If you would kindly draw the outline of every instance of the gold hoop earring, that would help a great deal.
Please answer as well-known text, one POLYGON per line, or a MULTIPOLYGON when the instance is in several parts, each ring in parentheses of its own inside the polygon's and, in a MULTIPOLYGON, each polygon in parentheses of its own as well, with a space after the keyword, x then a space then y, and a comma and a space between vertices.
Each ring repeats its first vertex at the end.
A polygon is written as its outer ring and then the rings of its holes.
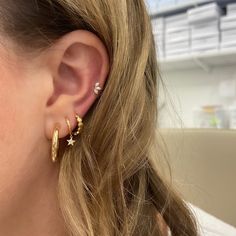
POLYGON ((75 140, 73 140, 73 135, 72 134, 70 122, 68 118, 66 118, 66 121, 68 128, 70 136, 70 139, 67 140, 68 144, 69 147, 70 145, 73 146, 75 142, 75 140))
POLYGON ((83 127, 83 122, 81 117, 77 114, 76 115, 76 119, 78 124, 78 128, 76 132, 74 132, 74 135, 78 135, 81 131, 83 127))
POLYGON ((51 157, 53 162, 56 162, 57 161, 59 146, 59 132, 58 128, 55 128, 53 134, 52 142, 51 151, 51 157))

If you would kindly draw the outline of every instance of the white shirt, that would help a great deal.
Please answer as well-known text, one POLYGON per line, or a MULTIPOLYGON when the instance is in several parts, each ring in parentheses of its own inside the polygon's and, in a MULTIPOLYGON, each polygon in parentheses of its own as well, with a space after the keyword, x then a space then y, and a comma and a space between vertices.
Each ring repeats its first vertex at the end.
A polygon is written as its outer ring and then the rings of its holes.
POLYGON ((188 204, 189 206, 196 218, 198 226, 199 226, 199 232, 200 236, 236 236, 236 228, 228 224, 213 216, 199 208, 189 203, 188 204))
MULTIPOLYGON (((222 221, 199 208, 187 202, 187 204, 191 210, 197 222, 199 234, 199 236, 236 236, 236 228, 222 221)), ((169 236, 171 236, 171 232, 169 230, 168 235, 169 236)))

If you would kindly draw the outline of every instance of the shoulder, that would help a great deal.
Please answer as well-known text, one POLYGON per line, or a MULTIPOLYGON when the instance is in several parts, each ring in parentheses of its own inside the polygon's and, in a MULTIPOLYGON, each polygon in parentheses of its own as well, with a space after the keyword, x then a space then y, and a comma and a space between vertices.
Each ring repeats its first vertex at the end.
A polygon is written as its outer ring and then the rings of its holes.
POLYGON ((236 228, 230 225, 215 217, 201 209, 189 203, 188 204, 188 205, 196 218, 196 219, 198 225, 199 231, 200 236, 206 236, 210 235, 219 236, 226 236, 224 235, 231 236, 236 236, 236 228))

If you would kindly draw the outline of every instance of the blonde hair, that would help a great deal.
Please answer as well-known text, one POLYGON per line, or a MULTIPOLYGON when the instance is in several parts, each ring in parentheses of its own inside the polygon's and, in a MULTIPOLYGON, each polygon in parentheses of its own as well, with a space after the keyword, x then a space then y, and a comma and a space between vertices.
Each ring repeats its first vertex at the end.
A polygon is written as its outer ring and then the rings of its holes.
POLYGON ((154 42, 150 20, 143 0, 28 0, 9 0, 7 4, 1 4, 0 9, 1 19, 4 23, 2 28, 4 33, 14 39, 23 50, 28 52, 45 50, 51 46, 55 41, 68 32, 78 29, 85 29, 94 33, 102 40, 108 51, 111 67, 104 90, 100 98, 93 105, 84 118, 84 128, 75 146, 71 149, 64 148, 61 154, 59 182, 58 190, 61 209, 70 235, 87 235, 91 236, 116 235, 163 235, 160 225, 157 220, 157 214, 161 215, 170 229, 173 236, 193 236, 197 235, 196 225, 191 213, 183 201, 168 183, 164 179, 160 173, 159 161, 165 153, 160 149, 157 125, 158 112, 157 107, 158 91, 160 79, 158 69, 154 42))

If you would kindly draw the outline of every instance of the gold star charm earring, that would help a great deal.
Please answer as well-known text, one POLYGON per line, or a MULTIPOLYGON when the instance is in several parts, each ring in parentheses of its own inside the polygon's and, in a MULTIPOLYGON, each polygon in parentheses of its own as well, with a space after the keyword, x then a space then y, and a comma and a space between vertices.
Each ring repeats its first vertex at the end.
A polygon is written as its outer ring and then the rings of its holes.
POLYGON ((75 140, 73 140, 73 137, 71 129, 70 122, 68 118, 66 118, 66 121, 68 128, 70 136, 70 139, 67 140, 68 144, 69 147, 70 145, 73 146, 75 142, 75 140))

